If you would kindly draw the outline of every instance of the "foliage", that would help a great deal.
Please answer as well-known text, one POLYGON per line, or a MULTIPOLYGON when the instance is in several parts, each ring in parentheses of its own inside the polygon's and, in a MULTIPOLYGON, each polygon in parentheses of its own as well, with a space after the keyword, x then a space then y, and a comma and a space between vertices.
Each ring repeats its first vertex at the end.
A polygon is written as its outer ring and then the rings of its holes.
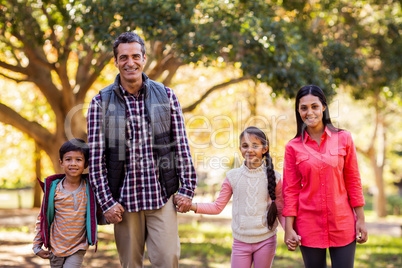
POLYGON ((402 196, 398 195, 389 195, 391 196, 387 196, 389 214, 394 215, 402 215, 402 196))
POLYGON ((0 75, 18 83, 30 83, 29 86, 35 85, 50 106, 51 113, 38 109, 33 111, 41 114, 46 113, 53 121, 53 127, 41 123, 37 116, 27 115, 14 108, 12 104, 3 98, 0 104, 0 113, 2 122, 13 126, 26 133, 35 140, 36 144, 49 155, 53 163, 53 167, 58 170, 58 163, 57 150, 65 140, 74 137, 85 137, 85 119, 80 106, 84 101, 87 92, 98 76, 100 72, 111 59, 111 53, 102 51, 89 33, 83 32, 80 26, 85 8, 79 1, 60 0, 56 1, 36 1, 0 0, 0 7, 1 12, 0 21, 0 75))
MULTIPOLYGON (((313 83, 319 85, 331 95, 333 91, 333 80, 329 71, 320 61, 321 55, 315 48, 321 40, 317 39, 315 34, 305 21, 299 19, 294 10, 286 11, 278 2, 254 1, 163 1, 156 10, 153 6, 160 1, 96 1, 97 5, 92 5, 93 0, 87 0, 90 11, 86 18, 87 23, 82 27, 93 30, 97 39, 104 40, 105 44, 110 44, 121 29, 138 31, 154 44, 160 44, 161 52, 156 57, 172 56, 169 60, 176 61, 178 65, 201 62, 205 65, 215 64, 216 61, 224 61, 232 64, 239 63, 244 76, 266 83, 272 87, 274 91, 292 97, 300 86, 313 83), (103 24, 91 23, 94 21, 103 21, 103 24), (150 10, 152 10, 152 16, 148 16, 150 10)), ((357 68, 348 71, 351 75, 357 68)))
MULTIPOLYGON (((85 0, 81 1, 59 0, 34 1, 0 0, 0 75, 23 85, 35 85, 41 92, 33 108, 37 113, 15 109, 14 102, 0 95, 0 120, 28 134, 50 157, 57 171, 57 149, 64 141, 72 136, 85 137, 85 120, 82 105, 101 88, 113 80, 115 72, 109 71, 108 76, 101 82, 99 75, 112 58, 111 46, 117 35, 124 31, 135 30, 147 40, 148 61, 145 72, 152 78, 177 87, 180 80, 172 81, 179 68, 204 66, 225 69, 222 73, 212 75, 214 83, 195 80, 195 85, 185 87, 190 96, 184 101, 183 111, 190 114, 197 108, 207 113, 216 108, 207 106, 213 103, 222 108, 222 100, 211 100, 211 92, 226 88, 225 101, 234 83, 239 83, 240 98, 248 95, 254 85, 264 85, 256 90, 263 96, 280 96, 293 97, 299 87, 306 84, 316 84, 324 88, 328 95, 332 95, 341 83, 358 85, 352 89, 360 94, 369 92, 369 85, 376 89, 384 85, 370 81, 392 81, 385 96, 396 96, 400 74, 400 63, 396 60, 400 55, 400 4, 396 1, 263 1, 223 1, 200 0, 194 1, 154 0, 150 1, 136 0, 85 0), (383 68, 372 68, 379 59, 383 68), (44 99, 50 108, 41 108, 44 99), (70 119, 70 112, 77 110, 74 117, 70 119), (45 123, 43 118, 51 119, 45 123)), ((236 111, 234 106, 224 111, 229 115, 236 111)), ((219 133, 219 138, 225 139, 224 133, 219 133)), ((263 98, 258 98, 259 102, 265 105, 263 98)))

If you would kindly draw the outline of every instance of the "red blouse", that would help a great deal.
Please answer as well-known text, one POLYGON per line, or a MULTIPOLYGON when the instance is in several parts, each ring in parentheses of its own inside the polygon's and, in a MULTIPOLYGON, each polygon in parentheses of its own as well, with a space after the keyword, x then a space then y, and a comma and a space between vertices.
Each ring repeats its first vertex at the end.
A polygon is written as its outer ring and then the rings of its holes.
POLYGON ((283 216, 296 216, 294 227, 295 231, 301 236, 301 244, 304 246, 317 248, 340 247, 349 244, 356 238, 355 229, 355 215, 352 208, 361 206, 365 204, 357 161, 355 147, 350 133, 346 131, 332 132, 326 127, 321 139, 320 147, 305 131, 304 141, 299 137, 292 140, 286 145, 285 152, 283 183, 284 208, 283 216))

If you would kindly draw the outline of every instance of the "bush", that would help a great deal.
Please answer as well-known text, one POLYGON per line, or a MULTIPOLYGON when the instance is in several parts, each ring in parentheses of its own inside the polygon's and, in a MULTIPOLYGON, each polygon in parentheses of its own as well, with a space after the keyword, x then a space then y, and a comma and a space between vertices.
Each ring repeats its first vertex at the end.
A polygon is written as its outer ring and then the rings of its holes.
POLYGON ((396 215, 401 215, 402 209, 402 196, 396 195, 391 195, 387 197, 387 209, 389 214, 396 215))

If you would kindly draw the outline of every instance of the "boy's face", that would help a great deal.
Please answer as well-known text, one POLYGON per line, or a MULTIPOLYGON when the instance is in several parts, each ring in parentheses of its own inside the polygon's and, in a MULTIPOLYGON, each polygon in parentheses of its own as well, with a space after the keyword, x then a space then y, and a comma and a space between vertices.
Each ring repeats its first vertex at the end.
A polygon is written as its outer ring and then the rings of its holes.
POLYGON ((71 151, 64 154, 63 159, 60 160, 60 165, 67 177, 80 177, 84 170, 87 166, 87 163, 85 163, 85 158, 83 153, 79 151, 71 151))

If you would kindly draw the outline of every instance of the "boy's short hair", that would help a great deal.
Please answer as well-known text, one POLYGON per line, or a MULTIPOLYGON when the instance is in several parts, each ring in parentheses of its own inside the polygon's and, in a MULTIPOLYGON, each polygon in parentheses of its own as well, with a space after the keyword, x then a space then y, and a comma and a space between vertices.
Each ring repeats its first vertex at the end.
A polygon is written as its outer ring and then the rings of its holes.
POLYGON ((85 163, 88 163, 89 159, 89 148, 87 144, 84 140, 75 138, 76 139, 72 139, 66 142, 60 147, 59 152, 59 156, 61 161, 63 161, 63 156, 67 153, 73 151, 77 151, 81 152, 84 156, 85 160, 85 163))

